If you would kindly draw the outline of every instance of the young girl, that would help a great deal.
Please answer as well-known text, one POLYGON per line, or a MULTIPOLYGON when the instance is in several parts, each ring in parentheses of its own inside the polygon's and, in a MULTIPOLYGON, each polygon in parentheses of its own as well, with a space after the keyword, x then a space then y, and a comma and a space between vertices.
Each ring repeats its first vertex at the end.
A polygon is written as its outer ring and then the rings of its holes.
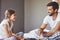
POLYGON ((0 27, 0 39, 7 40, 15 40, 19 39, 20 40, 22 37, 16 35, 13 30, 13 20, 14 22, 16 18, 16 14, 14 10, 10 9, 9 9, 5 11, 5 19, 1 22, 0 27))

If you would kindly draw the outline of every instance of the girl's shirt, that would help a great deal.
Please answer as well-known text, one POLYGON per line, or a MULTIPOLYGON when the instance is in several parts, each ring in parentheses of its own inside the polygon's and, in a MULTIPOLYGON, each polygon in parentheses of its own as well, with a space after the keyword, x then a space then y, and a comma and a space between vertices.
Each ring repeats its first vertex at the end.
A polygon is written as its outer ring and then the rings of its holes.
POLYGON ((5 27, 2 25, 7 24, 8 30, 8 32, 12 34, 13 22, 11 22, 11 26, 10 27, 7 19, 5 19, 1 22, 0 27, 0 38, 7 38, 6 34, 3 27, 5 27))

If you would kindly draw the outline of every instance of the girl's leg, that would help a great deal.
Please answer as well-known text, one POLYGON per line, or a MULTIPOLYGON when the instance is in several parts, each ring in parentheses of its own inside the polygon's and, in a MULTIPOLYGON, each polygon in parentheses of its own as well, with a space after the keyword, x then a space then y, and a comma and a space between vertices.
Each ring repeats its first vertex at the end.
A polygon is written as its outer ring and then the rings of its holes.
POLYGON ((3 40, 17 40, 16 37, 12 36, 13 37, 6 38, 3 40))
POLYGON ((0 39, 0 40, 4 40, 2 39, 0 39))
POLYGON ((17 36, 19 36, 23 37, 24 33, 23 32, 19 32, 15 34, 17 34, 17 36))

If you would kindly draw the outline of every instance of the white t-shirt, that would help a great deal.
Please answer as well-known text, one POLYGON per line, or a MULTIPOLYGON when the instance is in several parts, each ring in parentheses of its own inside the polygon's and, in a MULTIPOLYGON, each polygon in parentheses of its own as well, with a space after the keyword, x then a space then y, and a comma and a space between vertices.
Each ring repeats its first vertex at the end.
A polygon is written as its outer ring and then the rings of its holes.
POLYGON ((43 22, 45 24, 49 24, 52 30, 60 20, 60 13, 58 13, 57 17, 54 21, 52 17, 52 16, 47 15, 44 19, 43 22))
POLYGON ((10 27, 7 19, 5 19, 1 22, 0 27, 0 39, 3 38, 7 38, 6 35, 6 34, 3 28, 4 27, 3 24, 7 24, 8 26, 8 31, 12 34, 13 22, 11 22, 11 27, 10 27))

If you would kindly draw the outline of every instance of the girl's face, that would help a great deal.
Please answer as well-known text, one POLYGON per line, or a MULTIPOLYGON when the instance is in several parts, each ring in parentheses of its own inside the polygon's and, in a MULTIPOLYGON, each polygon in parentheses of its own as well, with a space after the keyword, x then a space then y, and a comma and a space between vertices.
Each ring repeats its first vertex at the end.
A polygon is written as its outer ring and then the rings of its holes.
POLYGON ((10 20, 15 21, 16 17, 16 13, 15 13, 10 16, 10 20))

